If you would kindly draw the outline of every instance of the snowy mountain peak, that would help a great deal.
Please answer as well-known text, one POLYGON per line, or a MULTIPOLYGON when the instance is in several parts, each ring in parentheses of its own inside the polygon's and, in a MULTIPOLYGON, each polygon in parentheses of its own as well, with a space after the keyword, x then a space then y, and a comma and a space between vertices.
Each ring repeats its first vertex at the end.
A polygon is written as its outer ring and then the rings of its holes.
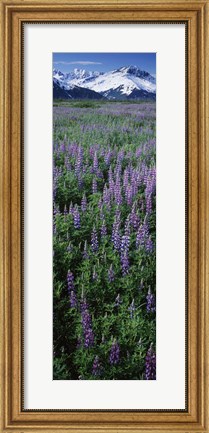
POLYGON ((129 75, 144 79, 149 81, 153 83, 155 83, 155 79, 151 74, 146 71, 142 70, 136 66, 132 65, 128 66, 125 66, 113 72, 119 72, 124 74, 125 75, 129 75))
POLYGON ((75 68, 74 70, 70 71, 70 72, 65 74, 65 78, 67 79, 76 80, 83 80, 91 78, 94 78, 100 75, 102 73, 95 71, 87 71, 89 70, 75 68))
POLYGON ((118 69, 117 72, 121 72, 133 74, 136 74, 137 71, 140 71, 140 69, 135 66, 131 65, 127 66, 124 66, 118 69))
POLYGON ((56 70, 53 71, 53 77, 61 82, 59 83, 63 88, 68 89, 72 88, 72 86, 76 86, 91 90, 92 90, 109 99, 143 98, 150 97, 155 99, 156 87, 156 79, 148 72, 140 69, 136 66, 130 65, 128 66, 124 66, 116 70, 105 72, 90 71, 76 68, 71 72, 64 74, 56 70))
POLYGON ((89 77, 90 74, 91 76, 91 72, 84 69, 81 69, 75 68, 71 74, 76 78, 81 79, 81 78, 85 78, 89 77))
POLYGON ((87 71, 89 70, 75 68, 73 72, 74 72, 75 76, 77 76, 77 78, 84 78, 92 76, 96 76, 100 75, 100 72, 96 71, 87 71))
POLYGON ((73 71, 75 75, 82 77, 86 76, 88 73, 85 69, 74 68, 74 69, 73 71))
POLYGON ((57 69, 53 69, 53 78, 55 78, 59 80, 59 79, 63 79, 64 77, 64 73, 57 69))

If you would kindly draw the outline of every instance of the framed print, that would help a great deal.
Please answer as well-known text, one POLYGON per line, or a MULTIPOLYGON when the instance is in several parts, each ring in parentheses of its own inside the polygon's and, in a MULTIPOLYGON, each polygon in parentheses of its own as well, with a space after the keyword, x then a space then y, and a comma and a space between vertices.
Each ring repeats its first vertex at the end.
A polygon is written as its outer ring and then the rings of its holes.
POLYGON ((1 0, 2 46, 1 75, 1 129, 2 135, 1 158, 1 257, 1 347, 1 432, 22 432, 32 431, 111 432, 208 432, 208 193, 208 1, 161 2, 155 1, 118 2, 114 1, 48 2, 1 0))

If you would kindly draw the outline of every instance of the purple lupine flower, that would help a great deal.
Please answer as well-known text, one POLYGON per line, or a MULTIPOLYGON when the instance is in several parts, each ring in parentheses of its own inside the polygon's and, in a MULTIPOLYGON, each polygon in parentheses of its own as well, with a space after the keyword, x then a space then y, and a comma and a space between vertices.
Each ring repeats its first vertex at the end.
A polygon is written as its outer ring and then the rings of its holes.
POLYGON ((124 170, 123 177, 123 184, 124 192, 126 192, 129 182, 129 172, 127 168, 124 170))
POLYGON ((114 172, 115 173, 115 177, 119 177, 120 178, 122 170, 122 166, 120 162, 120 161, 117 160, 116 165, 114 172))
POLYGON ((146 211, 147 215, 150 215, 152 211, 152 198, 151 194, 149 195, 147 195, 146 198, 146 211))
POLYGON ((69 157, 67 156, 65 156, 65 160, 64 163, 67 170, 67 171, 71 171, 72 169, 69 159, 69 157))
POLYGON ((147 307, 146 305, 147 312, 155 312, 156 308, 156 303, 154 294, 152 293, 150 288, 149 286, 147 297, 146 295, 147 307))
POLYGON ((153 194, 155 190, 156 186, 156 169, 155 167, 151 167, 145 172, 144 179, 144 184, 146 188, 145 191, 145 196, 148 196, 153 194))
POLYGON ((130 232, 131 234, 130 227, 130 215, 129 215, 126 220, 125 222, 124 233, 125 235, 130 237, 130 232))
POLYGON ((136 158, 140 158, 142 153, 142 149, 140 146, 138 149, 137 147, 135 154, 136 158))
POLYGON ((121 241, 120 249, 121 255, 126 252, 128 252, 130 244, 130 236, 124 235, 123 234, 121 241))
POLYGON ((111 199, 110 192, 106 185, 106 183, 103 190, 103 201, 105 205, 106 205, 109 210, 110 207, 110 203, 111 199))
POLYGON ((82 148, 79 146, 78 150, 77 148, 77 153, 75 165, 75 173, 78 177, 78 175, 82 169, 83 155, 83 148, 82 148))
POLYGON ((97 178, 102 179, 104 178, 103 172, 99 169, 98 168, 96 175, 97 173, 97 178))
POLYGON ((147 240, 146 241, 146 247, 145 245, 146 250, 148 253, 152 253, 153 249, 153 243, 150 236, 149 236, 147 240))
POLYGON ((85 212, 87 209, 87 200, 84 192, 81 202, 81 208, 82 212, 85 212))
POLYGON ((114 245, 114 247, 119 253, 120 249, 121 240, 120 229, 120 212, 118 208, 117 208, 113 225, 112 230, 112 234, 111 239, 114 245))
POLYGON ((125 154, 123 149, 122 149, 118 152, 117 161, 118 164, 122 162, 124 158, 124 154, 125 154))
POLYGON ((139 217, 136 211, 136 205, 135 203, 132 207, 132 210, 130 216, 130 223, 132 227, 136 230, 138 229, 139 225, 139 217))
POLYGON ((131 181, 132 193, 132 197, 135 197, 136 196, 138 191, 138 187, 136 179, 133 177, 132 177, 131 181))
POLYGON ((119 252, 120 251, 121 239, 119 228, 119 223, 113 224, 112 236, 111 238, 115 249, 119 252))
POLYGON ((65 144, 64 143, 60 143, 60 145, 59 149, 60 153, 65 153, 66 147, 65 149, 65 144))
POLYGON ((153 167, 150 168, 146 170, 148 171, 145 174, 144 179, 144 183, 146 187, 145 190, 146 209, 147 214, 149 215, 152 211, 152 194, 154 193, 156 186, 156 169, 153 167))
POLYGON ((116 205, 121 205, 123 201, 121 190, 121 187, 120 187, 116 185, 115 188, 115 201, 116 205))
POLYGON ((110 150, 109 149, 105 155, 104 160, 107 166, 109 166, 112 154, 110 150))
POLYGON ((95 154, 96 148, 96 146, 91 146, 89 149, 89 154, 92 159, 93 159, 95 154))
POLYGON ((147 352, 145 362, 145 379, 148 380, 156 380, 156 355, 152 347, 152 343, 151 345, 147 352))
POLYGON ((130 318, 133 319, 134 313, 134 312, 136 308, 135 309, 134 299, 133 299, 131 304, 129 308, 128 309, 130 313, 130 318))
POLYGON ((73 213, 74 226, 76 229, 80 229, 81 226, 80 221, 80 215, 78 209, 78 207, 75 207, 73 213))
POLYGON ((119 345, 116 340, 114 341, 113 341, 110 352, 109 361, 111 365, 115 365, 118 364, 120 356, 120 349, 119 345))
POLYGON ((91 236, 91 248, 94 253, 98 251, 98 247, 99 247, 98 243, 98 239, 97 232, 95 226, 94 226, 91 236))
POLYGON ((114 185, 115 187, 114 182, 112 169, 111 165, 108 172, 108 180, 110 193, 113 198, 114 195, 114 185))
POLYGON ((95 376, 99 376, 101 372, 101 368, 99 360, 99 357, 96 355, 94 359, 92 370, 92 375, 95 376))
POLYGON ((128 274, 130 265, 129 264, 129 252, 130 240, 130 236, 124 235, 122 237, 120 248, 120 256, 122 271, 122 275, 124 276, 128 274))
POLYGON ((130 264, 129 261, 128 253, 126 250, 121 256, 121 263, 122 271, 122 275, 125 276, 129 273, 130 264))
POLYGON ((102 210, 103 202, 101 196, 98 202, 98 209, 101 210, 102 210))
POLYGON ((87 309, 88 309, 88 305, 85 297, 84 296, 83 292, 83 288, 82 286, 82 291, 80 303, 81 312, 87 309))
POLYGON ((92 192, 93 194, 97 193, 97 181, 94 177, 92 183, 92 192))
POLYGON ((70 305, 72 308, 77 306, 77 300, 75 290, 74 281, 74 277, 72 272, 70 271, 68 271, 67 278, 67 287, 70 300, 70 305))
POLYGON ((103 218, 101 229, 101 236, 102 238, 106 236, 107 234, 107 229, 105 220, 103 218))
POLYGON ((109 269, 108 272, 108 278, 109 282, 113 282, 114 280, 114 276, 113 265, 111 264, 109 269))
POLYGON ((77 174, 78 184, 78 189, 81 190, 82 190, 83 186, 83 175, 82 177, 81 172, 79 172, 78 176, 77 174))
POLYGON ((144 245, 144 228, 143 224, 141 224, 137 232, 136 239, 136 248, 137 248, 142 245, 144 245))
POLYGON ((73 308, 77 307, 77 299, 76 294, 74 290, 71 290, 70 299, 70 304, 71 308, 73 308))
POLYGON ((131 184, 129 184, 124 188, 125 190, 125 198, 128 205, 131 206, 132 204, 133 197, 132 194, 132 188, 131 184))
POLYGON ((146 222, 146 220, 144 223, 140 225, 138 231, 137 230, 136 243, 136 248, 140 247, 141 246, 145 246, 145 243, 148 237, 148 226, 146 222))
POLYGON ((81 305, 81 320, 83 332, 84 342, 84 347, 87 348, 92 347, 94 344, 94 334, 92 328, 92 323, 91 316, 88 309, 88 305, 84 299, 81 305))
POLYGON ((120 178, 118 174, 116 180, 115 184, 114 191, 115 202, 117 206, 120 206, 121 205, 123 200, 122 197, 120 181, 120 178))
POLYGON ((97 173, 98 167, 98 163, 97 152, 94 153, 93 164, 93 169, 95 173, 97 173))
POLYGON ((69 270, 67 276, 67 286, 69 297, 70 295, 72 290, 74 290, 74 277, 73 273, 69 270))

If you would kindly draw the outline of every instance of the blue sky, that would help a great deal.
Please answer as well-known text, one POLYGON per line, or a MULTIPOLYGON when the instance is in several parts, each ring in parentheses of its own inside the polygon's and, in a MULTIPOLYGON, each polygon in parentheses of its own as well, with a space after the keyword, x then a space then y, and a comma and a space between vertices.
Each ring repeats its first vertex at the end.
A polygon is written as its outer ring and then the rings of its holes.
POLYGON ((93 71, 98 71, 105 72, 120 68, 120 67, 125 66, 133 65, 154 75, 156 74, 156 53, 53 53, 53 67, 60 70, 65 73, 70 71, 74 69, 74 68, 85 69, 93 71))

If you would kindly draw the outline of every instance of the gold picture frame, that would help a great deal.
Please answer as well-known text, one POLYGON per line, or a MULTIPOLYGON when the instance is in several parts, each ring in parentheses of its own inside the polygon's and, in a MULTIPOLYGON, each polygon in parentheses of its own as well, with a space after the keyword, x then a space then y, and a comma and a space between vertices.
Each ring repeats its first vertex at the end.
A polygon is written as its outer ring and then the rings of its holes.
POLYGON ((73 433, 90 432, 110 433, 123 432, 160 433, 164 431, 184 433, 195 432, 209 432, 209 401, 208 397, 209 383, 208 371, 209 363, 208 350, 209 344, 208 323, 209 319, 208 308, 209 283, 208 278, 209 248, 209 189, 208 178, 209 154, 209 0, 184 1, 134 0, 82 0, 78 1, 52 0, 1 0, 1 149, 1 238, 1 332, 0 336, 1 344, 1 406, 0 423, 2 432, 62 432, 69 431, 73 433), (77 411, 23 410, 23 345, 22 340, 23 310, 22 275, 23 237, 21 221, 22 203, 22 146, 23 134, 22 97, 24 89, 22 77, 22 35, 24 22, 37 22, 41 23, 54 22, 117 22, 184 22, 187 26, 187 120, 188 162, 187 172, 188 186, 187 208, 188 212, 187 225, 188 251, 187 276, 188 290, 187 299, 187 409, 179 411, 172 410, 162 411, 77 411))

